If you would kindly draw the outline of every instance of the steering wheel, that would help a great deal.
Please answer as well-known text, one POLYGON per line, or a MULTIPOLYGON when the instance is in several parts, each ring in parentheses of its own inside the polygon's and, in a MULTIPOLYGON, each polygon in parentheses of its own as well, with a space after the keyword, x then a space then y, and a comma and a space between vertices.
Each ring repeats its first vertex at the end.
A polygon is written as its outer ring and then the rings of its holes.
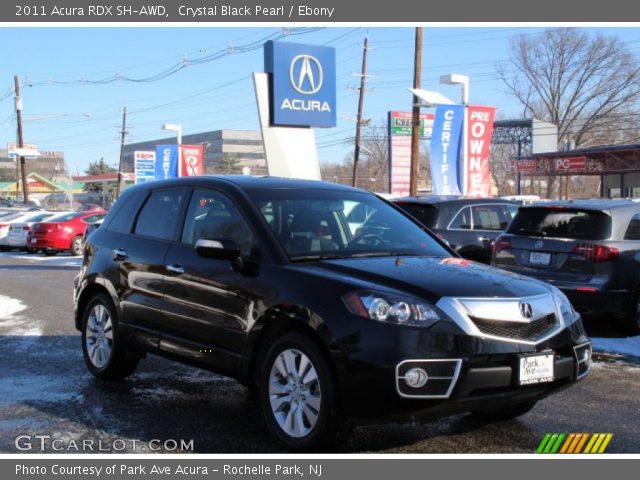
POLYGON ((381 245, 384 241, 379 235, 373 234, 366 234, 352 239, 346 246, 347 249, 355 245, 368 246, 373 246, 373 247, 381 245))

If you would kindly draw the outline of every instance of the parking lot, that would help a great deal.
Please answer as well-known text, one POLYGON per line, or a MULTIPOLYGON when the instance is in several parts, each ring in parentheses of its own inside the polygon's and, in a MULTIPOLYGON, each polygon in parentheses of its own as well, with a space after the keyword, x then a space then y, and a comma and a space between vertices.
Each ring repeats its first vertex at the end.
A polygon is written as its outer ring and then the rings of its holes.
MULTIPOLYGON (((201 453, 279 452, 283 448, 272 439, 265 427, 257 404, 246 388, 228 379, 151 356, 142 362, 136 374, 122 384, 110 385, 95 380, 86 370, 82 358, 79 333, 73 327, 72 283, 82 259, 64 254, 53 257, 11 252, 0 255, 0 452, 16 452, 15 438, 20 435, 50 435, 55 438, 109 442, 118 439, 130 440, 122 450, 143 452, 149 440, 192 440, 193 451, 201 453)), ((607 450, 612 453, 640 452, 638 411, 640 407, 640 367, 631 362, 607 360, 596 362, 587 380, 542 401, 529 413, 517 420, 485 424, 467 415, 459 415, 431 423, 408 423, 358 427, 338 452, 475 453, 532 453, 546 432, 612 432, 614 436, 607 450)), ((613 338, 598 340, 602 344, 633 346, 633 340, 620 340, 596 327, 596 334, 613 338)), ((30 452, 39 453, 35 447, 30 452)))

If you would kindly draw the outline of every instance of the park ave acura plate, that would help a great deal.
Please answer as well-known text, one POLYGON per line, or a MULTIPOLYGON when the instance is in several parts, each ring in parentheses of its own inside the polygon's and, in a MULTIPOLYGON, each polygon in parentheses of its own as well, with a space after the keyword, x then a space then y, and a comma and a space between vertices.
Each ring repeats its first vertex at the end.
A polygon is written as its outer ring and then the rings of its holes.
POLYGON ((545 354, 523 355, 519 357, 519 385, 525 385, 550 382, 554 381, 554 354, 552 353, 545 354))

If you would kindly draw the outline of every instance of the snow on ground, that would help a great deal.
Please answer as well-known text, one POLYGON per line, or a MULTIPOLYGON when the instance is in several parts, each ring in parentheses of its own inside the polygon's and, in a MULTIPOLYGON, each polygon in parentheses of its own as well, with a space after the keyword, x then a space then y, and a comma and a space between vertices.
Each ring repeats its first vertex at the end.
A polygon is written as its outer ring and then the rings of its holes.
POLYGON ((631 356, 640 357, 640 336, 634 336, 636 337, 618 338, 613 338, 591 337, 593 344, 593 350, 596 352, 603 352, 631 356))
POLYGON ((18 314, 28 307, 18 299, 10 297, 4 295, 0 295, 0 335, 10 335, 29 336, 40 335, 42 331, 39 323, 18 314))

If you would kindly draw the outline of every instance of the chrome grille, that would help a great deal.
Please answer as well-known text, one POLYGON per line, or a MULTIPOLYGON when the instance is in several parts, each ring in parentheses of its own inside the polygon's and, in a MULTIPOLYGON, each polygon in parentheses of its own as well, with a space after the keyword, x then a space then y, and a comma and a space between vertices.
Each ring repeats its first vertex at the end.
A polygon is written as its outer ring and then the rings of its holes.
POLYGON ((526 323, 520 322, 514 322, 499 320, 484 319, 473 317, 469 317, 475 325, 483 334, 492 336, 512 339, 533 341, 543 336, 551 330, 556 324, 556 317, 553 313, 540 318, 526 323))

